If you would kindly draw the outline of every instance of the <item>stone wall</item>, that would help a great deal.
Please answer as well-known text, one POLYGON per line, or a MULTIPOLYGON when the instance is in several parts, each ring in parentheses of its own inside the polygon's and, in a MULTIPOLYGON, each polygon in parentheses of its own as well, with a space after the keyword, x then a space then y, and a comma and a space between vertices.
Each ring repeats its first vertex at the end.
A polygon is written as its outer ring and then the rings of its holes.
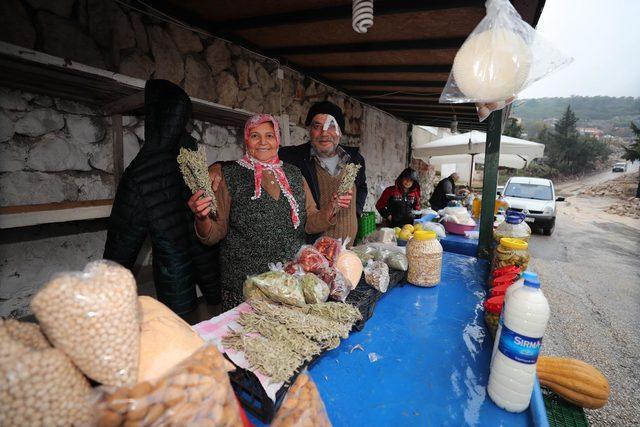
POLYGON ((292 125, 302 126, 309 107, 313 102, 328 99, 340 106, 345 113, 347 142, 356 145, 360 142, 363 105, 345 96, 334 89, 311 80, 288 68, 282 68, 283 79, 277 79, 277 63, 219 39, 197 33, 137 12, 112 0, 58 0, 54 2, 39 0, 3 0, 0 4, 0 40, 34 49, 96 67, 143 79, 154 78, 166 79, 182 86, 191 96, 254 112, 265 112, 278 115, 287 114, 292 125))

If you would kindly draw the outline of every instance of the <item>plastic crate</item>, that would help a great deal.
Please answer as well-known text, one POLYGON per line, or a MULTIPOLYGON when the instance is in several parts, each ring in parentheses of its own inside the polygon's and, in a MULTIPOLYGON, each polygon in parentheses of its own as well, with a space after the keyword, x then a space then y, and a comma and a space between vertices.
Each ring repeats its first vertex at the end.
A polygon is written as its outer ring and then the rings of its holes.
POLYGON ((357 239, 361 239, 372 233, 376 230, 375 213, 370 211, 368 212, 363 212, 358 222, 358 228, 357 239))
POLYGON ((544 402, 550 427, 588 427, 589 424, 584 412, 583 408, 577 406, 565 400, 552 391, 543 387, 541 387, 544 402))

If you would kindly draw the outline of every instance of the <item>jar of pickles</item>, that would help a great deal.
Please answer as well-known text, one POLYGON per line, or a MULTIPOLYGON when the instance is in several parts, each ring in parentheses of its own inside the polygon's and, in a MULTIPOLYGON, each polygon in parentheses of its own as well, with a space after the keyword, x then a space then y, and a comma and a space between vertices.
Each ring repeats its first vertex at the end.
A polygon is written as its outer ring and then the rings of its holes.
POLYGON ((413 237, 407 244, 408 273, 407 278, 408 282, 415 285, 425 287, 431 287, 435 286, 440 282, 442 263, 442 255, 443 249, 436 237, 436 233, 432 231, 419 230, 414 232, 413 237))
POLYGON ((528 249, 528 243, 522 240, 513 238, 501 238, 500 242, 495 251, 492 266, 492 271, 501 268, 508 266, 515 266, 519 268, 523 271, 527 269, 528 264, 530 257, 528 249))

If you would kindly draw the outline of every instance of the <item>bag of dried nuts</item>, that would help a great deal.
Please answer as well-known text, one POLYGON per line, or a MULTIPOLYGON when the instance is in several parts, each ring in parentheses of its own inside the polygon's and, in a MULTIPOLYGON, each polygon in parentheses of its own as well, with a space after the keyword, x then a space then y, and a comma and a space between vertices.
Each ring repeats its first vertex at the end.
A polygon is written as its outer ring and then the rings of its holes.
POLYGON ((132 387, 107 390, 97 406, 100 414, 99 426, 105 427, 127 425, 152 426, 168 425, 183 426, 242 426, 241 409, 231 386, 227 373, 234 368, 213 345, 207 345, 176 366, 171 372, 156 381, 139 383, 132 387))
POLYGON ((315 384, 306 373, 302 373, 298 377, 293 385, 288 391, 281 407, 278 411, 271 427, 331 427, 325 407, 315 384))
POLYGON ((104 385, 117 386, 129 386, 136 383, 139 357, 140 332, 136 282, 131 272, 117 263, 105 260, 100 260, 88 263, 83 272, 69 272, 56 275, 33 298, 31 306, 44 332, 54 346, 64 352, 83 373, 92 379, 104 385))
POLYGON ((0 320, 0 426, 11 426, 91 425, 93 421, 91 388, 87 380, 63 352, 51 347, 37 325, 11 320, 0 320))

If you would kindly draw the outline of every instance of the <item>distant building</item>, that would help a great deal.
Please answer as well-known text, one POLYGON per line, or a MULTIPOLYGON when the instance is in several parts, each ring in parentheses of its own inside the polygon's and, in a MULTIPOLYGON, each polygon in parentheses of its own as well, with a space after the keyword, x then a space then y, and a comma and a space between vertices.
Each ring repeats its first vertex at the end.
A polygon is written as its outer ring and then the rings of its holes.
POLYGON ((545 118, 547 119, 543 119, 543 123, 548 126, 552 126, 556 124, 558 121, 558 119, 556 118, 545 118))
POLYGON ((581 134, 589 136, 592 136, 599 140, 603 138, 605 133, 601 130, 597 128, 591 127, 579 127, 578 126, 577 131, 581 134))

